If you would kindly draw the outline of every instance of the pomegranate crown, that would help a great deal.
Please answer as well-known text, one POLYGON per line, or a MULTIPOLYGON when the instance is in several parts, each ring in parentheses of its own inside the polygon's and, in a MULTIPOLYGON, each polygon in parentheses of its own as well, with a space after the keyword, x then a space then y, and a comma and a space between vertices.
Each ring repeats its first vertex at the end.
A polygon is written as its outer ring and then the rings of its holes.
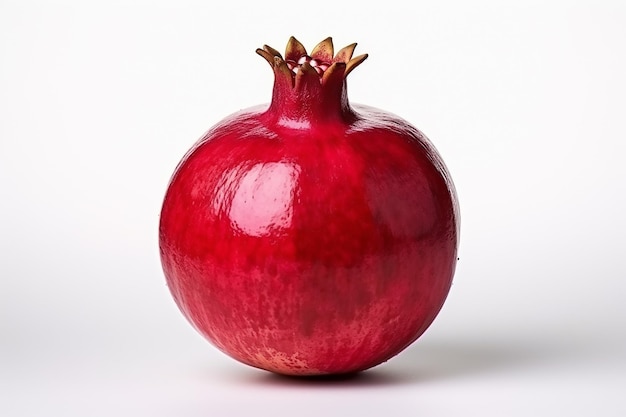
POLYGON ((331 36, 326 38, 315 46, 309 55, 304 46, 292 35, 287 44, 284 58, 277 50, 267 45, 255 51, 266 60, 274 70, 276 76, 288 81, 292 87, 296 88, 310 80, 316 79, 322 85, 344 80, 350 72, 365 60, 368 56, 366 53, 352 58, 356 43, 351 44, 341 49, 335 55, 331 36))

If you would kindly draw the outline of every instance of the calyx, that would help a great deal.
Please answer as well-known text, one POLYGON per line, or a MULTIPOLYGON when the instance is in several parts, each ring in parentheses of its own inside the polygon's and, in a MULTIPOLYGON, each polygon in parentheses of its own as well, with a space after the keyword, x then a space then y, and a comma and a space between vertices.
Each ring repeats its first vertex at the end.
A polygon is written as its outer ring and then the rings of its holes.
POLYGON ((272 66, 277 76, 281 74, 292 82, 292 86, 297 87, 303 77, 314 77, 324 84, 335 78, 344 78, 368 57, 367 53, 352 58, 356 43, 351 44, 341 49, 334 56, 334 49, 331 37, 326 38, 315 46, 309 55, 304 46, 292 35, 287 44, 284 58, 277 50, 267 45, 255 51, 272 66))

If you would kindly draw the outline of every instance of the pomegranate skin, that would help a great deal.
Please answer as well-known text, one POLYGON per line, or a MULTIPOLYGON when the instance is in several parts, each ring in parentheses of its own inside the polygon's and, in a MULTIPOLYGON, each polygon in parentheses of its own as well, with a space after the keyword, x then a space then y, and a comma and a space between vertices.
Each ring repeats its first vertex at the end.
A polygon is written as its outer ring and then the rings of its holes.
POLYGON ((449 291, 455 269, 459 235, 458 206, 453 184, 442 160, 430 141, 414 127, 399 117, 367 106, 347 106, 347 100, 339 117, 309 118, 282 118, 269 106, 252 108, 230 116, 209 130, 183 158, 171 179, 162 208, 159 233, 161 259, 168 287, 182 313, 204 337, 226 354, 243 363, 280 374, 295 375, 345 374, 365 370, 393 357, 417 339, 435 319, 449 291))

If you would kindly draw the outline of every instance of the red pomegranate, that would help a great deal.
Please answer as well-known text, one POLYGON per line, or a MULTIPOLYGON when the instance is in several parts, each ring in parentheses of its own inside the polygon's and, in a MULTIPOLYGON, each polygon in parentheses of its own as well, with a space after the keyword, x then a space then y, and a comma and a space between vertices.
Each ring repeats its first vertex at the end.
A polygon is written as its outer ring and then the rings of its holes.
POLYGON ((459 213, 453 183, 443 161, 430 141, 418 130, 400 117, 371 107, 349 104, 345 77, 368 56, 352 57, 355 43, 334 54, 331 37, 321 42, 309 53, 293 36, 288 43, 284 57, 268 45, 257 51, 273 68, 275 79, 271 104, 234 113, 210 129, 188 152, 177 167, 166 192, 160 220, 160 252, 167 283, 177 305, 194 327, 219 349, 242 363, 277 373, 293 375, 346 374, 368 369, 393 357, 417 339, 435 319, 449 291, 455 269, 459 232, 459 213))

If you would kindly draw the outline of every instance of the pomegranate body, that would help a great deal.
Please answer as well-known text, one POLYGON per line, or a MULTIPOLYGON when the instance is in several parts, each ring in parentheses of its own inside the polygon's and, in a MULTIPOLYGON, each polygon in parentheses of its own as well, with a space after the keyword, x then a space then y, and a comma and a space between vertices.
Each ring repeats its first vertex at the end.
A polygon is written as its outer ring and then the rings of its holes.
POLYGON ((434 320, 448 294, 455 269, 458 240, 458 209, 452 181, 437 151, 421 132, 394 115, 366 106, 348 106, 343 82, 339 107, 328 112, 329 105, 309 113, 276 103, 278 81, 271 106, 249 109, 230 116, 208 131, 184 157, 172 178, 163 203, 160 224, 161 259, 168 286, 179 308, 196 329, 223 352, 246 364, 281 374, 300 375, 340 374, 364 370, 390 359, 418 338, 434 320))

